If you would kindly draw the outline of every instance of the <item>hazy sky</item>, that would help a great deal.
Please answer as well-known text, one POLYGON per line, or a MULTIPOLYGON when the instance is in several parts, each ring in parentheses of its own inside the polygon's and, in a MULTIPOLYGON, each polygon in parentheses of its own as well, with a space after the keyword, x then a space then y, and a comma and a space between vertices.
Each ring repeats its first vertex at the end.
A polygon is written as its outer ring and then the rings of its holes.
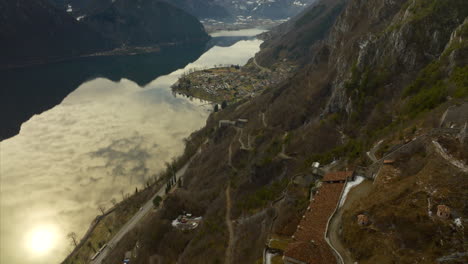
MULTIPOLYGON (((34 116, 21 127, 20 134, 0 143, 0 263, 19 264, 59 263, 71 249, 65 237, 68 232, 74 231, 81 236, 98 213, 97 205, 103 203, 108 205, 113 197, 119 200, 121 191, 129 193, 142 186, 147 179, 158 173, 165 163, 183 151, 182 139, 203 126, 212 106, 201 106, 202 102, 172 97, 169 87, 184 70, 179 70, 171 74, 160 77, 143 88, 125 78, 118 83, 105 79, 96 79, 83 84, 65 98, 61 104, 39 115, 34 116), (50 241, 40 245, 37 241, 50 241)), ((230 47, 214 47, 184 69, 197 68, 219 64, 243 64, 258 51, 261 40, 241 41, 230 47)))

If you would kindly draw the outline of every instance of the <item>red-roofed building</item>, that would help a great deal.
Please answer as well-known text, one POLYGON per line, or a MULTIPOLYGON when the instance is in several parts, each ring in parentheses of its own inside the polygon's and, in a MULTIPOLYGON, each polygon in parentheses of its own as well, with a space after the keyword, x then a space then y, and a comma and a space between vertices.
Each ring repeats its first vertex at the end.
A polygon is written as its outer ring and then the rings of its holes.
POLYGON ((328 173, 324 176, 322 180, 323 182, 332 183, 343 183, 347 181, 348 179, 352 179, 354 176, 354 171, 339 171, 337 172, 332 172, 328 173))
POLYGON ((329 219, 334 212, 340 199, 346 179, 352 176, 353 172, 346 172, 327 176, 329 181, 322 185, 314 196, 310 204, 298 226, 293 236, 293 242, 290 243, 284 252, 283 257, 284 264, 329 264, 336 263, 336 259, 331 249, 325 239, 325 235, 329 219))

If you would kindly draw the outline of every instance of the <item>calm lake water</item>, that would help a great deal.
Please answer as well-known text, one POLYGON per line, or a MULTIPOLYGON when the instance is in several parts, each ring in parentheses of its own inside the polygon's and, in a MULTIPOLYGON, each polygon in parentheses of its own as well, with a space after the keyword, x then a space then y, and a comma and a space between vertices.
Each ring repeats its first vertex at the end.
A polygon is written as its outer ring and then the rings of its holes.
MULTIPOLYGON (((20 71, 9 71, 9 86, 16 90, 8 93, 18 104, 10 104, 10 114, 42 99, 53 106, 37 105, 49 109, 32 117, 21 125, 20 134, 0 142, 0 263, 21 264, 59 263, 72 249, 65 235, 73 230, 81 237, 94 217, 99 213, 98 205, 110 206, 111 198, 121 199, 121 192, 132 193, 136 187, 141 188, 148 179, 160 172, 165 163, 183 152, 183 139, 204 125, 212 106, 200 101, 173 96, 169 88, 185 70, 196 68, 210 67, 217 64, 243 64, 258 51, 261 41, 256 39, 242 40, 218 34, 220 44, 227 47, 214 46, 205 52, 196 49, 183 52, 173 50, 164 55, 142 55, 80 61, 36 67, 30 75, 20 71), (21 91, 34 94, 22 99, 21 91), (63 96, 60 86, 69 94, 62 100, 63 96), (23 79, 14 81, 12 76, 23 79)), ((40 110, 36 107, 27 109, 32 114, 40 110)), ((216 45, 216 38, 211 45, 216 45)))

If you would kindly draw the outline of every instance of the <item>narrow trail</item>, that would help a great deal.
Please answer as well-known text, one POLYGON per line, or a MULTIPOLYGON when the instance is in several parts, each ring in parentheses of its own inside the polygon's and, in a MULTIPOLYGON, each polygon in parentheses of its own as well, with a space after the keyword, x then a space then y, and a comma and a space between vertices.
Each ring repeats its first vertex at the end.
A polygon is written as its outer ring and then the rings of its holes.
POLYGON ((378 160, 375 155, 375 153, 381 144, 382 142, 383 144, 383 140, 380 140, 379 142, 374 145, 371 149, 371 150, 366 153, 369 158, 372 162, 377 162, 378 160))
POLYGON ((454 158, 449 154, 448 154, 442 146, 437 141, 433 140, 432 142, 435 147, 436 151, 447 161, 454 166, 458 168, 464 172, 468 172, 468 166, 465 165, 463 161, 458 160, 454 158))
POLYGON ((226 198, 226 208, 225 221, 228 229, 229 237, 228 242, 228 246, 226 250, 225 260, 225 264, 231 264, 232 250, 234 243, 234 231, 231 219, 231 206, 230 186, 230 182, 227 187, 225 192, 226 198))
POLYGON ((353 264, 355 263, 348 249, 343 243, 341 239, 342 225, 342 216, 344 211, 349 210, 351 204, 362 199, 367 196, 372 189, 372 181, 365 181, 351 189, 349 193, 346 197, 345 203, 340 207, 332 218, 329 225, 327 234, 330 242, 334 249, 338 252, 342 259, 344 263, 342 264, 353 264))
POLYGON ((268 72, 271 72, 271 70, 262 66, 259 65, 256 60, 256 59, 255 55, 253 58, 253 62, 255 66, 259 68, 260 70, 268 72))
POLYGON ((265 113, 262 112, 261 114, 262 122, 264 127, 267 128, 267 124, 265 118, 265 113))
POLYGON ((252 138, 251 140, 251 135, 249 132, 248 137, 247 141, 248 139, 247 145, 248 149, 252 150, 253 149, 251 144, 252 138))
POLYGON ((228 151, 228 166, 233 167, 232 162, 232 142, 229 146, 228 151))
POLYGON ((240 148, 243 150, 247 150, 248 151, 252 150, 252 149, 250 145, 250 135, 248 135, 248 142, 247 147, 242 140, 243 133, 243 129, 241 128, 236 128, 239 135, 238 141, 241 146, 240 148), (240 135, 239 133, 240 130, 240 135))
POLYGON ((283 137, 282 147, 281 151, 278 155, 279 158, 287 160, 294 159, 294 158, 290 156, 285 153, 286 147, 286 142, 285 142, 287 137, 289 133, 287 132, 286 132, 283 137))

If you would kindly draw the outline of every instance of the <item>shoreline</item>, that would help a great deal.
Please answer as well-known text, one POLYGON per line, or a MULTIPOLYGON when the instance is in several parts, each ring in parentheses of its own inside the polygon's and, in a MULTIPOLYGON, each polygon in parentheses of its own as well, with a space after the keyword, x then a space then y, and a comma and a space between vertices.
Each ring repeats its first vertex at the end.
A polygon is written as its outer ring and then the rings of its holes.
POLYGON ((178 42, 162 43, 150 46, 128 47, 121 47, 110 50, 97 52, 75 56, 64 57, 48 58, 42 60, 34 61, 34 60, 22 63, 10 64, 4 65, 0 65, 0 71, 5 71, 21 69, 32 67, 58 63, 67 62, 79 59, 98 57, 121 56, 131 56, 144 54, 157 53, 162 52, 162 48, 198 44, 202 44, 204 45, 213 38, 209 35, 209 38, 201 40, 178 42))

